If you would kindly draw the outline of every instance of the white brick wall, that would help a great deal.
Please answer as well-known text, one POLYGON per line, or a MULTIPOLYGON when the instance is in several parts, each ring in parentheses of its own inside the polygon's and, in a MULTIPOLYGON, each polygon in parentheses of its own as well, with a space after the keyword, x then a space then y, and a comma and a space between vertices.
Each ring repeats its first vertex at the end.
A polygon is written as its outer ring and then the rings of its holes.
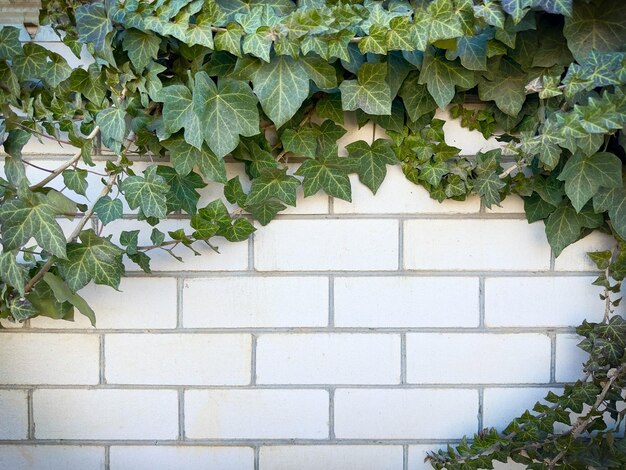
MULTIPOLYGON (((485 426, 500 427, 551 390, 579 377, 584 355, 572 328, 584 318, 600 320, 603 307, 590 283, 595 273, 583 252, 610 247, 611 241, 601 234, 585 238, 553 260, 541 224, 527 225, 520 198, 507 199, 501 206, 485 210, 477 198, 440 204, 404 178, 399 167, 388 167, 388 176, 375 197, 353 177, 353 204, 320 195, 302 200, 267 227, 260 227, 252 241, 234 244, 219 241, 221 255, 199 246, 204 256, 197 257, 181 249, 185 264, 164 253, 154 252, 153 276, 146 276, 130 262, 119 292, 91 284, 82 293, 95 308, 98 321, 95 329, 79 314, 73 324, 39 317, 23 327, 0 330, 0 469, 225 469, 264 470, 425 469, 424 454, 485 426)), ((493 145, 449 120, 446 140, 469 154, 493 145)), ((73 150, 31 142, 24 152, 40 166, 56 167, 73 150)), ((141 229, 141 243, 149 242, 150 226, 127 218, 108 225, 103 233, 117 236, 120 230, 141 229)), ((340 143, 341 148, 352 140, 381 138, 382 131, 370 125, 357 130, 353 117, 348 116, 349 133, 340 143)), ((222 196, 221 186, 204 189, 203 203, 222 196)), ((187 226, 187 220, 167 220, 164 230, 187 226)), ((243 174, 240 164, 228 163, 229 175, 243 174)), ((45 29, 36 36, 41 42, 54 39, 45 29)), ((29 175, 37 180, 37 170, 29 168, 29 175)))

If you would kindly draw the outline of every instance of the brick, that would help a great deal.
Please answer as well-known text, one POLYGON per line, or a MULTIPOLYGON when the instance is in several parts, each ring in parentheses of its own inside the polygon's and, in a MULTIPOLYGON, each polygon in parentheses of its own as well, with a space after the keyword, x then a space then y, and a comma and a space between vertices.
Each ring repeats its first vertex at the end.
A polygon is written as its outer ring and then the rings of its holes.
POLYGON ((246 334, 110 334, 105 336, 105 374, 107 383, 119 384, 188 385, 241 385, 250 383, 251 373, 251 336, 246 334))
POLYGON ((26 390, 0 390, 0 439, 13 440, 28 438, 28 421, 27 398, 26 390))
POLYGON ((251 447, 216 447, 194 446, 112 446, 110 450, 110 470, 169 470, 209 468, 214 469, 254 470, 254 453, 251 447))
POLYGON ((562 389, 554 388, 534 388, 527 387, 523 388, 485 388, 483 396, 483 426, 486 428, 494 427, 500 431, 503 431, 513 419, 521 415, 524 410, 533 408, 536 402, 540 401, 545 404, 544 397, 551 391, 555 393, 560 393, 562 389))
POLYGON ((615 247, 616 243, 614 237, 595 231, 589 235, 564 249, 560 255, 555 260, 555 270, 560 271, 598 271, 595 265, 587 255, 588 252, 611 250, 615 247))
POLYGON ((260 448, 260 467, 264 470, 289 470, 297 468, 299 470, 344 470, 348 469, 371 470, 396 470, 402 468, 403 460, 403 451, 401 446, 378 445, 374 446, 356 445, 302 445, 300 446, 266 446, 260 448))
POLYGON ((356 113, 352 112, 344 112, 344 120, 343 127, 347 130, 346 134, 337 141, 338 153, 341 157, 347 155, 346 145, 357 141, 362 140, 371 145, 373 141, 375 130, 374 125, 370 122, 359 128, 356 117, 356 113))
POLYGON ((589 358, 588 354, 577 346, 584 338, 574 334, 561 334, 556 336, 556 351, 555 378, 557 382, 574 382, 584 376, 582 366, 589 358))
POLYGON ((233 277, 186 279, 184 283, 183 296, 183 327, 235 328, 296 327, 313 327, 326 326, 328 322, 328 279, 321 277, 233 277))
POLYGON ((441 203, 431 197, 424 188, 409 181, 404 175, 399 166, 387 166, 387 176, 375 195, 372 194, 371 190, 361 183, 356 175, 350 175, 352 190, 352 203, 335 198, 333 202, 334 213, 339 214, 433 214, 439 213, 444 214, 479 213, 481 200, 477 197, 471 197, 462 202, 449 200, 441 203))
POLYGON ((178 393, 174 390, 161 390, 67 389, 58 390, 50 389, 40 389, 33 392, 33 404, 35 428, 35 437, 39 439, 175 439, 178 434, 178 393))
POLYGON ((334 281, 334 312, 335 326, 342 327, 477 327, 479 320, 479 284, 477 278, 465 277, 387 277, 337 277, 334 281))
POLYGON ((3 359, 0 363, 0 384, 96 384, 99 380, 99 341, 96 335, 66 334, 53 335, 29 333, 12 333, 4 333, 0 342, 0 355, 3 359))
POLYGON ((319 439, 328 437, 328 417, 329 397, 327 392, 322 390, 245 390, 221 389, 219 390, 190 390, 185 393, 185 433, 188 438, 230 439, 263 438, 271 439, 286 438, 304 438, 319 439))
POLYGON ((394 439, 451 439, 475 432, 477 427, 478 401, 478 394, 477 390, 449 389, 338 389, 335 393, 334 405, 335 415, 335 434, 337 438, 394 439))
MULTIPOLYGON (((79 292, 92 307, 96 313, 97 327, 101 329, 162 329, 175 328, 177 320, 177 292, 176 279, 155 277, 143 278, 136 277, 132 278, 123 278, 120 287, 120 292, 116 292, 107 286, 96 285, 92 283, 79 292)), ((75 322, 63 322, 42 317, 31 320, 31 326, 35 328, 92 328, 88 320, 76 311, 75 322)))
POLYGON ((387 334, 264 334, 258 336, 256 357, 257 383, 264 384, 396 384, 400 383, 401 348, 399 335, 387 334))
POLYGON ((398 266, 398 222, 393 220, 277 220, 255 234, 255 268, 261 271, 277 271, 372 270, 395 270, 398 266))
POLYGON ((67 470, 71 469, 92 470, 100 470, 105 468, 105 454, 104 447, 88 446, 44 445, 0 445, 0 469, 15 470, 67 470))
POLYGON ((515 326, 576 326, 586 318, 592 321, 601 321, 603 313, 602 303, 597 297, 603 288, 590 285, 596 277, 573 277, 520 277, 486 278, 485 283, 485 325, 492 327, 515 326))
POLYGON ((470 270, 503 271, 526 270, 548 270, 550 266, 550 248, 546 240, 543 223, 528 224, 525 220, 433 220, 421 219, 405 221, 404 228, 404 252, 405 268, 415 270, 470 270))
MULTIPOLYGON (((486 140, 481 133, 477 131, 472 131, 467 128, 462 126, 460 118, 452 119, 449 110, 438 109, 434 117, 446 121, 444 125, 445 140, 447 144, 456 147, 460 149, 460 154, 472 156, 481 151, 485 151, 502 147, 502 143, 498 142, 493 136, 486 140)), ((471 105, 468 107, 478 107, 481 105, 471 105)))
POLYGON ((550 365, 551 343, 548 336, 539 334, 500 334, 454 333, 450 334, 438 333, 416 333, 407 335, 407 379, 409 383, 457 384, 470 383, 537 383, 548 382, 550 378, 550 365))
MULTIPOLYGON (((166 271, 227 271, 246 270, 248 266, 248 245, 247 241, 232 243, 218 237, 211 242, 220 249, 218 254, 204 243, 197 242, 192 246, 203 256, 196 256, 188 249, 179 245, 173 249, 173 253, 184 258, 182 263, 163 250, 152 250, 148 254, 151 258, 151 268, 153 272, 166 271)), ((104 236, 113 234, 113 242, 118 243, 121 230, 139 230, 139 245, 152 245, 150 238, 152 228, 147 222, 134 220, 117 220, 108 224, 103 231, 104 236)), ((165 233, 182 228, 188 233, 193 230, 189 225, 189 220, 183 219, 171 219, 160 222, 158 229, 165 233)), ((128 271, 142 271, 137 265, 125 258, 124 262, 128 271)))

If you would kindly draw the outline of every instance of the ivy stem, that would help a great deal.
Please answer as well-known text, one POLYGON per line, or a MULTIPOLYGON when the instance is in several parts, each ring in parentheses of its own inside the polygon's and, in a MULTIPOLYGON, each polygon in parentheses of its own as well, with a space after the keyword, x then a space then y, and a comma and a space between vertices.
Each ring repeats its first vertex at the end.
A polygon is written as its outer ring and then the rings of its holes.
MULTIPOLYGON (((78 236, 84 227, 91 218, 94 212, 95 205, 100 199, 109 193, 117 177, 117 173, 109 174, 109 179, 96 199, 94 203, 85 213, 70 235, 67 239, 67 243, 74 241, 78 236)), ((48 272, 54 263, 54 257, 50 257, 42 267, 25 286, 24 292, 27 293, 35 286, 38 281, 42 279, 46 272, 48 272)), ((116 161, 115 166, 119 165, 122 159, 121 154, 116 161)), ((96 128, 91 134, 97 134, 96 128)))
MULTIPOLYGON (((45 178, 38 183, 30 187, 31 191, 44 186, 57 177, 66 169, 71 166, 75 163, 81 158, 82 154, 82 148, 69 160, 64 163, 54 170, 45 178)), ((99 132, 99 128, 97 125, 87 137, 86 140, 90 141, 96 137, 99 132)))
POLYGON ((66 140, 56 138, 56 137, 50 135, 34 129, 28 127, 18 122, 17 121, 16 125, 29 132, 39 136, 56 142, 62 144, 64 144, 72 146, 75 145, 71 142, 66 140))

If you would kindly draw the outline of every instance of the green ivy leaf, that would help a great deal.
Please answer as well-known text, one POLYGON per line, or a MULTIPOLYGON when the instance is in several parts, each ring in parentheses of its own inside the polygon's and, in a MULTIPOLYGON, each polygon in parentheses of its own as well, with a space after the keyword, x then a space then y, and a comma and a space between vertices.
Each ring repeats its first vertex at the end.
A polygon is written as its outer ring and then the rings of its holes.
POLYGON ((491 208, 492 205, 499 205, 501 200, 500 193, 506 186, 506 184, 499 176, 497 172, 486 172, 477 176, 473 181, 473 186, 475 191, 481 198, 487 208, 491 208))
POLYGON ((107 91, 103 76, 97 66, 92 64, 87 71, 86 69, 78 68, 73 70, 69 78, 69 83, 72 89, 81 93, 89 100, 96 105, 100 105, 103 101, 106 95, 107 91))
POLYGON ((22 81, 30 79, 42 79, 48 72, 48 64, 47 66, 48 51, 40 45, 33 43, 26 43, 23 47, 23 53, 13 58, 13 69, 18 79, 22 81))
POLYGON ((600 152, 585 158, 582 154, 575 155, 568 160, 558 178, 561 181, 565 181, 565 191, 578 213, 583 207, 598 191, 600 187, 609 188, 622 187, 622 165, 620 160, 616 155, 606 152, 600 152))
POLYGON ((217 86, 205 72, 196 73, 193 98, 194 108, 201 121, 204 138, 210 148, 218 157, 222 157, 234 150, 239 142, 239 135, 252 136, 259 133, 259 118, 254 95, 246 83, 232 80, 221 80, 217 86))
POLYGON ((184 133, 185 141, 199 149, 201 148, 204 137, 204 128, 194 108, 191 91, 185 85, 172 85, 160 89, 156 95, 155 100, 163 103, 163 119, 165 128, 168 133, 172 134, 184 128, 184 133))
POLYGON ((85 316, 89 319, 92 326, 96 327, 96 322, 95 313, 92 309, 82 297, 76 293, 71 291, 67 284, 62 279, 51 272, 46 272, 43 277, 44 282, 50 287, 57 301, 61 303, 68 302, 75 307, 85 316))
POLYGON ((244 31, 237 23, 229 23, 226 27, 226 31, 221 31, 216 34, 214 39, 214 43, 216 50, 220 50, 227 51, 238 57, 242 57, 241 48, 241 41, 244 31))
POLYGON ((28 271, 25 266, 19 263, 13 253, 8 251, 0 254, 0 279, 17 290, 21 297, 24 297, 25 293, 25 285, 29 278, 28 271))
POLYGON ((260 176, 252 181, 252 184, 246 201, 246 205, 253 205, 258 204, 270 199, 275 198, 289 205, 296 206, 296 191, 300 184, 299 180, 291 175, 287 175, 287 169, 280 169, 265 169, 260 172, 260 176))
POLYGON ((264 111, 278 128, 292 118, 309 94, 309 77, 300 60, 295 60, 291 57, 277 56, 268 63, 262 65, 252 77, 254 90, 264 111))
POLYGON ((246 210, 257 220, 264 226, 268 224, 272 220, 273 220, 278 213, 286 208, 286 206, 276 201, 265 201, 264 203, 250 206, 246 206, 246 210))
POLYGON ((583 61, 594 50, 601 52, 616 52, 622 50, 626 33, 626 12, 622 0, 599 0, 591 3, 579 2, 575 3, 571 17, 566 17, 563 33, 567 40, 568 45, 575 59, 579 62, 583 61))
POLYGON ((512 17, 515 23, 519 23, 527 12, 529 7, 532 6, 533 0, 501 0, 502 9, 508 14, 512 17))
POLYGON ((41 247, 59 258, 66 258, 66 241, 60 226, 55 219, 56 212, 43 195, 33 195, 32 200, 9 200, 0 205, 0 224, 2 228, 2 241, 4 249, 8 251, 21 247, 33 236, 41 247))
POLYGON ((75 170, 64 170, 62 173, 63 180, 65 185, 71 190, 81 195, 86 195, 86 190, 88 186, 87 179, 88 172, 83 169, 77 169, 75 170))
POLYGON ((131 209, 141 208, 142 212, 148 217, 155 217, 159 219, 165 218, 166 212, 167 195, 170 189, 163 178, 156 173, 158 166, 152 165, 145 169, 143 177, 137 176, 130 176, 123 180, 120 187, 131 209))
POLYGON ((317 150, 317 140, 319 133, 316 128, 305 127, 295 129, 286 129, 281 136, 284 150, 295 153, 294 154, 311 158, 315 158, 317 150))
POLYGON ((22 47, 19 39, 20 29, 13 27, 5 26, 0 28, 0 59, 6 59, 11 60, 22 54, 22 47))
POLYGON ((387 115, 391 114, 391 99, 389 86, 386 82, 387 68, 386 64, 365 63, 359 68, 357 80, 344 80, 340 85, 343 109, 350 111, 354 111, 360 109, 369 114, 387 115))
POLYGON ((223 158, 219 158, 204 145, 198 149, 187 143, 184 138, 180 136, 176 136, 163 142, 163 146, 169 150, 170 154, 170 160, 175 170, 181 175, 188 175, 196 165, 202 176, 208 181, 213 181, 221 183, 225 183, 227 181, 225 164, 223 158))
POLYGON ((110 107, 100 111, 96 116, 96 123, 99 127, 103 142, 106 147, 119 154, 121 151, 124 139, 126 135, 126 126, 125 119, 126 115, 125 110, 119 107, 110 107))
POLYGON ((452 0, 434 0, 428 7, 430 28, 429 37, 429 42, 432 43, 441 40, 460 37, 464 35, 464 28, 458 11, 456 11, 452 0))
POLYGON ((479 5, 474 6, 474 13, 477 18, 483 18, 487 24, 500 28, 504 28, 505 17, 501 7, 498 3, 488 0, 483 3, 479 5))
POLYGON ((147 67, 152 60, 157 58, 158 53, 161 41, 158 36, 131 28, 125 31, 123 42, 123 50, 127 51, 129 58, 136 70, 140 71, 147 67))
POLYGON ((93 44, 96 50, 101 50, 106 46, 106 35, 113 31, 112 24, 107 14, 105 7, 102 3, 93 3, 79 6, 75 11, 76 21, 76 25, 80 41, 86 44, 93 44))
POLYGON ((157 174, 164 178, 165 182, 170 188, 168 195, 168 204, 171 205, 173 210, 177 210, 181 208, 186 212, 191 215, 195 214, 197 205, 200 195, 196 190, 205 187, 206 185, 198 174, 191 172, 185 175, 179 173, 174 169, 160 164, 157 168, 157 174))
POLYGON ((325 191, 328 195, 342 199, 351 202, 351 185, 348 176, 349 167, 343 159, 336 158, 326 158, 310 159, 303 162, 296 172, 296 175, 303 176, 303 188, 305 197, 315 194, 321 189, 325 191))
POLYGON ((433 98, 428 92, 426 85, 419 85, 419 73, 415 72, 411 72, 400 88, 399 94, 403 101, 409 118, 413 121, 417 121, 420 117, 437 109, 437 104, 433 98))
POLYGON ((556 256, 560 255, 564 248, 578 240, 580 236, 582 229, 578 215, 574 209, 568 205, 561 205, 548 217, 545 229, 548 240, 556 256))
POLYGON ((360 181, 364 184, 375 194, 382 183, 386 175, 386 164, 392 165, 397 163, 398 161, 394 153, 388 140, 378 139, 370 146, 364 141, 353 142, 345 147, 348 152, 349 162, 353 167, 359 177, 360 181))
POLYGON ((547 202, 537 194, 534 194, 524 199, 524 210, 526 214, 526 217, 529 223, 533 223, 540 220, 544 220, 550 216, 556 209, 557 207, 547 202))
POLYGON ((451 102, 455 92, 455 86, 468 89, 474 86, 475 82, 473 72, 464 68, 456 61, 449 61, 440 53, 434 52, 431 47, 426 53, 424 57, 424 61, 419 78, 419 84, 426 84, 428 90, 440 108, 444 108, 451 102))
POLYGON ((94 206, 94 211, 101 222, 105 225, 114 220, 121 218, 123 214, 123 205, 121 200, 117 199, 112 199, 107 195, 98 199, 94 206))
POLYGON ((224 187, 224 194, 227 200, 232 204, 236 204, 241 207, 245 205, 247 196, 244 191, 238 175, 227 182, 224 187))
POLYGON ((29 300, 25 299, 14 298, 10 301, 9 308, 13 317, 16 321, 21 321, 37 316, 39 313, 38 309, 35 308, 29 300))
POLYGON ((118 290, 121 276, 124 272, 124 266, 122 262, 122 255, 124 251, 105 238, 97 236, 92 229, 82 231, 79 237, 80 242, 74 242, 68 243, 67 254, 67 260, 62 261, 59 265, 60 273, 67 283, 68 287, 75 292, 86 286, 92 279, 96 284, 108 285, 118 290))
POLYGON ((50 87, 55 88, 60 84, 69 78, 72 72, 72 69, 61 55, 52 53, 48 53, 51 60, 47 65, 47 69, 43 77, 50 87))
POLYGON ((497 71, 498 72, 485 74, 485 77, 479 80, 478 89, 481 100, 493 100, 501 111, 511 116, 517 116, 520 112, 526 98, 525 87, 527 80, 526 76, 523 71, 511 62, 503 59, 497 71))

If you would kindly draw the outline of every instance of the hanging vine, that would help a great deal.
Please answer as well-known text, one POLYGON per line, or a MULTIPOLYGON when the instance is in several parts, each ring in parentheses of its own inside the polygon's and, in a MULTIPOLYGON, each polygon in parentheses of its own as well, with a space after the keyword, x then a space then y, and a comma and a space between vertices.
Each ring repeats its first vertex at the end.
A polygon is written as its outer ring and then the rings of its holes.
MULTIPOLYGON (((245 241, 254 231, 254 219, 264 226, 295 201, 300 185, 307 197, 322 191, 336 198, 351 201, 349 174, 354 173, 375 194, 386 176, 386 165, 400 164, 408 180, 425 187, 433 198, 462 200, 476 193, 488 208, 512 193, 523 197, 528 222, 545 221, 546 234, 555 254, 596 229, 626 240, 626 190, 623 181, 626 111, 626 10, 620 0, 392 0, 383 2, 324 0, 186 0, 122 1, 44 0, 40 23, 50 24, 76 56, 86 51, 95 59, 88 67, 71 69, 64 57, 33 42, 20 42, 20 30, 6 26, 0 29, 0 141, 6 153, 4 178, 0 179, 1 278, 0 317, 20 322, 39 315, 71 320, 75 307, 95 324, 95 314, 78 292, 91 281, 117 288, 124 273, 124 256, 150 273, 150 252, 184 246, 195 252, 199 243, 215 248, 217 236, 230 242, 245 241), (40 181, 29 181, 21 149, 33 138, 56 141, 77 148, 76 154, 40 181), (446 143, 442 120, 434 118, 437 108, 446 108, 467 127, 501 142, 501 147, 468 158, 446 143), (337 141, 344 133, 344 111, 355 112, 359 126, 373 121, 390 138, 347 145, 347 156, 339 155, 337 141), (113 237, 102 235, 106 225, 122 217, 125 204, 152 228, 150 246, 139 245, 139 231, 124 231, 113 237), (186 214, 189 227, 167 232, 159 230, 159 222, 173 214, 186 214), (247 180, 227 179, 224 160, 227 156, 245 164, 247 180), (200 190, 208 185, 222 185, 224 197, 199 207, 200 190), (115 156, 94 171, 93 151, 100 143, 115 156), (101 175, 99 195, 88 204, 80 202, 92 183, 91 172, 101 175), (147 154, 156 162, 137 172, 133 157, 147 154), (73 232, 66 238, 57 219, 77 219, 73 232), (286 161, 294 156, 300 160, 295 173, 286 161)), ((621 445, 610 433, 599 432, 589 439, 588 431, 602 431, 598 412, 621 413, 612 408, 623 385, 624 328, 620 317, 607 315, 605 323, 578 328, 593 359, 586 365, 587 379, 568 388, 552 407, 538 409, 539 417, 526 415, 501 434, 491 430, 445 454, 430 456, 437 468, 474 468, 510 456, 535 468, 619 468, 624 463, 621 445), (550 426, 582 408, 589 404, 593 418, 580 420, 562 437, 557 437, 550 426), (593 443, 603 463, 569 460, 581 442, 593 443), (547 447, 527 443, 547 438, 547 447)), ((608 293, 620 290, 608 278, 623 279, 624 247, 611 262, 610 254, 595 255, 608 293)))

